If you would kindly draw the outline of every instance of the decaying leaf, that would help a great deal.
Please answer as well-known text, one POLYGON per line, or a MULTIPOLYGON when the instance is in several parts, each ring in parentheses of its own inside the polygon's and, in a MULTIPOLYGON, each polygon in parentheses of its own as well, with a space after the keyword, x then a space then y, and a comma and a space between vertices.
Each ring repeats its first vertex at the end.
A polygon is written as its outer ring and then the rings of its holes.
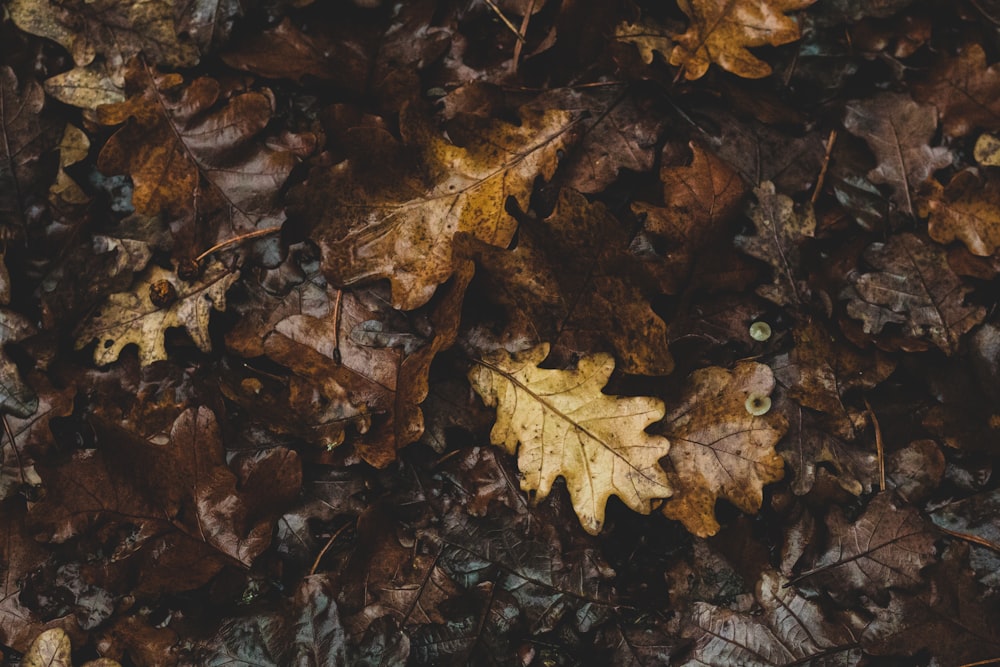
POLYGON ((841 295, 848 298, 847 311, 850 316, 862 321, 865 333, 880 333, 888 322, 901 324, 909 337, 928 339, 949 355, 957 351, 961 337, 985 317, 985 309, 979 306, 965 306, 963 301, 970 288, 965 287, 947 263, 947 255, 943 249, 925 242, 913 234, 903 233, 892 237, 887 243, 875 243, 866 248, 864 260, 876 271, 854 275, 851 286, 841 295))
POLYGON ((693 603, 693 612, 685 632, 696 643, 682 666, 727 667, 733 665, 751 665, 759 667, 799 664, 854 665, 861 657, 857 639, 860 623, 847 615, 835 616, 825 614, 819 604, 802 596, 777 572, 764 571, 757 585, 756 598, 762 614, 741 613, 700 602, 693 603))
POLYGON ((6 344, 18 341, 35 332, 35 328, 26 318, 5 308, 0 308, 0 412, 14 415, 21 418, 27 418, 37 410, 38 400, 33 390, 21 378, 16 365, 2 349, 6 344))
POLYGON ((828 516, 829 544, 810 569, 796 578, 796 582, 806 580, 836 594, 862 593, 872 598, 877 598, 890 588, 913 588, 922 585, 921 570, 936 560, 935 534, 916 509, 903 505, 892 492, 882 492, 874 497, 862 515, 854 522, 848 521, 838 507, 834 508, 828 516))
POLYGON ((212 308, 223 312, 226 307, 226 291, 238 280, 239 272, 230 270, 219 262, 213 261, 206 266, 202 274, 196 282, 182 281, 173 273, 155 265, 149 268, 129 291, 111 295, 104 306, 85 323, 76 339, 77 349, 83 348, 96 338, 98 342, 94 355, 95 362, 102 365, 115 361, 124 347, 133 343, 138 345, 141 364, 145 365, 168 358, 163 337, 169 327, 184 327, 200 350, 208 352, 211 348, 208 326, 212 308), (175 288, 177 299, 165 308, 155 305, 149 296, 152 286, 164 280, 175 288))
POLYGON ((673 37, 676 44, 670 55, 670 64, 682 67, 687 79, 692 80, 702 77, 712 62, 739 76, 750 78, 762 78, 772 73, 769 65, 751 54, 747 47, 768 45, 777 46, 798 40, 801 36, 799 26, 793 18, 783 15, 810 6, 816 0, 770 0, 766 3, 752 0, 731 0, 725 3, 714 0, 679 0, 679 6, 690 19, 690 25, 685 33, 673 37))
POLYGON ((720 528, 714 511, 717 498, 725 498, 744 512, 754 513, 759 510, 763 496, 763 485, 783 478, 784 463, 773 447, 788 428, 785 418, 773 411, 758 416, 748 413, 747 400, 768 398, 774 386, 774 375, 766 365, 742 361, 731 371, 718 367, 701 368, 690 375, 681 403, 665 417, 663 431, 672 442, 667 467, 674 495, 662 509, 667 517, 681 521, 689 531, 699 536, 714 535, 720 528))
POLYGON ((922 196, 918 201, 918 211, 923 216, 929 216, 928 232, 933 240, 945 244, 958 240, 962 241, 974 255, 989 256, 1000 246, 1000 184, 995 179, 983 180, 972 170, 967 169, 956 174, 945 188, 933 180, 928 181, 922 196))
POLYGON ((652 64, 654 57, 654 52, 659 52, 665 58, 669 56, 675 43, 670 37, 669 32, 665 26, 657 25, 649 21, 636 24, 625 22, 617 26, 615 30, 615 38, 620 41, 634 44, 638 49, 642 59, 647 64, 652 64))
POLYGON ((591 204, 580 194, 564 188, 551 215, 542 221, 526 221, 520 226, 518 246, 512 251, 502 250, 485 243, 463 240, 478 261, 492 293, 504 307, 510 320, 507 326, 508 339, 522 339, 537 342, 548 340, 555 347, 589 351, 611 344, 624 372, 647 375, 667 375, 674 368, 668 347, 666 324, 652 309, 641 288, 641 276, 627 269, 634 260, 628 253, 629 236, 617 219, 600 203, 591 204))
POLYGON ((481 127, 469 128, 467 140, 460 147, 441 137, 411 104, 402 111, 400 125, 403 138, 402 145, 382 130, 371 130, 356 138, 364 152, 332 167, 313 171, 298 199, 297 209, 314 224, 314 237, 323 250, 324 272, 336 286, 387 278, 392 285, 393 306, 409 311, 429 301, 437 286, 453 275, 451 241, 461 231, 500 248, 509 245, 517 225, 504 209, 507 198, 512 197, 526 210, 530 191, 536 177, 550 178, 556 167, 557 154, 568 146, 572 116, 558 109, 540 113, 524 111, 520 127, 497 121, 485 121, 481 127))
POLYGON ((994 64, 987 67, 985 51, 981 45, 972 43, 963 47, 957 55, 938 62, 931 70, 926 80, 915 83, 913 89, 917 100, 934 104, 937 108, 944 132, 954 137, 965 136, 976 128, 991 130, 1000 129, 1000 67, 994 64))
POLYGON ((829 429, 840 438, 854 439, 857 427, 864 421, 861 404, 850 405, 844 402, 848 393, 858 389, 872 389, 888 377, 896 367, 894 361, 880 352, 863 353, 846 342, 835 338, 814 319, 800 323, 792 330, 796 345, 790 354, 778 356, 772 364, 777 380, 789 388, 789 396, 802 406, 824 413, 828 418, 829 429))
POLYGON ((736 236, 735 241, 737 247, 750 255, 768 263, 772 267, 773 285, 762 285, 756 290, 759 295, 779 305, 803 305, 809 302, 810 291, 800 272, 801 245, 815 234, 816 220, 811 205, 802 210, 797 210, 791 198, 775 192, 773 183, 765 182, 754 190, 759 203, 751 209, 751 216, 757 230, 756 236, 736 236))
POLYGON ((847 104, 844 126, 852 133, 864 139, 870 146, 878 161, 878 166, 868 173, 871 182, 888 184, 893 190, 892 200, 905 215, 914 214, 913 196, 919 185, 936 171, 952 163, 952 155, 946 147, 931 147, 927 144, 937 129, 937 114, 933 106, 916 104, 908 95, 896 93, 884 93, 870 99, 853 101, 847 104))
MULTIPOLYGON (((778 450, 792 470, 793 479, 790 486, 796 495, 804 495, 814 488, 821 465, 832 468, 836 481, 842 489, 856 496, 870 492, 877 479, 877 458, 874 448, 866 448, 856 443, 845 442, 832 435, 802 408, 796 406, 790 412, 788 433, 779 444, 778 450)), ((780 372, 775 368, 776 375, 780 372)))
POLYGON ((497 420, 491 432, 491 441, 518 456, 518 466, 524 476, 520 486, 540 500, 547 497, 557 477, 565 478, 573 506, 584 528, 593 535, 599 533, 603 525, 606 501, 614 494, 635 511, 648 515, 651 510, 651 501, 669 496, 672 492, 659 460, 667 454, 670 444, 665 438, 646 434, 643 429, 663 417, 663 404, 655 398, 609 396, 601 393, 615 366, 612 356, 600 354, 581 359, 576 370, 564 371, 537 367, 548 356, 549 344, 542 344, 514 358, 502 351, 478 361, 469 374, 470 381, 487 405, 497 406, 497 420))

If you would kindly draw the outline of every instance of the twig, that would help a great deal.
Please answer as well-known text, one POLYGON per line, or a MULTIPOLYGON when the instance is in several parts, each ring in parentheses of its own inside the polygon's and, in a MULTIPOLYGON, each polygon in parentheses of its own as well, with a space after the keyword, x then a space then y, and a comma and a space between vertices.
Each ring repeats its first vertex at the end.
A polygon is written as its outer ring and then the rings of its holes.
POLYGON ((814 205, 821 191, 828 168, 832 150, 837 136, 837 132, 834 128, 830 133, 826 146, 825 154, 814 191, 810 201, 814 205))
POLYGON ((201 262, 204 258, 221 249, 227 246, 239 243, 251 239, 270 235, 281 231, 281 227, 273 227, 265 229, 256 230, 232 238, 216 244, 196 257, 194 261, 196 264, 201 262))
POLYGON ((330 537, 315 559, 309 572, 309 576, 315 574, 322 559, 338 536, 352 524, 349 522, 342 526, 330 536, 330 537))
POLYGON ((1000 657, 973 662, 971 663, 965 663, 959 667, 977 667, 983 665, 995 664, 1000 663, 1000 657))
POLYGON ((935 528, 940 531, 957 538, 992 550, 1000 553, 1000 545, 983 538, 976 535, 954 531, 935 524, 935 528))
POLYGON ((338 288, 336 298, 334 304, 333 320, 334 324, 334 343, 333 358, 336 363, 340 364, 342 359, 340 349, 340 331, 341 307, 343 291, 338 288))
POLYGON ((881 490, 886 490, 885 464, 884 455, 884 445, 880 426, 877 418, 867 398, 863 398, 864 402, 871 420, 875 434, 879 473, 880 485, 881 490))
POLYGON ((28 484, 27 480, 25 476, 24 469, 17 447, 15 437, 7 419, 6 415, 0 415, 2 419, 4 430, 8 439, 9 440, 18 466, 19 474, 21 478, 21 482, 27 486, 28 484))
POLYGON ((512 73, 516 73, 522 49, 526 39, 528 27, 535 4, 536 0, 531 0, 524 16, 518 33, 521 37, 515 45, 512 58, 512 73))
POLYGON ((492 9, 506 26, 515 36, 519 42, 523 42, 524 38, 513 24, 491 0, 485 0, 486 4, 492 9))

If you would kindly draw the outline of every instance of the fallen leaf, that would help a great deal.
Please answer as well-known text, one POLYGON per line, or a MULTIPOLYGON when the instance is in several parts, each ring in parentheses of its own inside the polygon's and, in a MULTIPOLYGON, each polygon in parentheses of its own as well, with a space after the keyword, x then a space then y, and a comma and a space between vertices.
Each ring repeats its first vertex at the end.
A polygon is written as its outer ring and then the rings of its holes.
POLYGON ((61 102, 87 110, 94 111, 103 104, 117 104, 126 101, 124 81, 112 79, 113 73, 108 71, 107 64, 102 61, 96 61, 82 67, 77 67, 46 79, 44 83, 45 92, 61 102))
POLYGON ((654 58, 654 52, 658 52, 665 58, 669 56, 674 46, 674 42, 669 35, 669 29, 665 26, 658 25, 649 20, 635 24, 624 21, 615 28, 615 38, 619 41, 634 44, 638 49, 644 63, 651 64, 654 58))
POLYGON ((914 95, 919 101, 932 103, 936 106, 944 132, 953 137, 966 136, 976 128, 991 130, 1000 129, 1000 68, 995 64, 987 67, 986 55, 982 46, 974 42, 964 46, 957 55, 939 61, 933 66, 925 79, 914 83, 913 87, 914 95))
POLYGON ((877 459, 874 448, 865 448, 857 443, 846 443, 828 432, 800 407, 795 406, 789 417, 790 426, 789 431, 777 449, 793 472, 791 487, 795 495, 806 495, 814 488, 819 468, 825 465, 832 468, 837 482, 842 489, 855 496, 870 493, 877 480, 877 459))
POLYGON ((72 667, 71 654, 71 644, 69 636, 62 629, 51 629, 45 631, 35 638, 24 657, 23 664, 27 667, 72 667))
POLYGON ((887 243, 874 243, 865 250, 864 259, 875 271, 853 275, 850 286, 840 296, 848 298, 847 313, 862 322, 865 333, 879 334, 887 323, 901 324, 908 336, 931 341, 949 356, 957 351, 961 337, 985 317, 985 309, 979 306, 964 306, 964 298, 971 288, 965 287, 947 263, 947 256, 943 249, 925 242, 913 234, 904 233, 891 237, 887 243))
POLYGON ((95 363, 102 365, 115 362, 126 345, 135 344, 139 347, 140 362, 145 365, 168 358, 163 337, 169 327, 184 327, 200 350, 207 352, 212 349, 208 326, 212 308, 223 312, 226 307, 226 293, 239 277, 239 273, 231 271, 221 263, 213 261, 206 266, 197 282, 183 282, 173 273, 155 265, 149 268, 137 282, 131 291, 112 294, 104 306, 83 325, 76 340, 77 349, 81 349, 97 338, 98 344, 94 352, 95 363), (150 293, 154 286, 165 282, 174 287, 177 300, 162 307, 153 304, 150 293))
POLYGON ((768 45, 777 46, 798 40, 801 35, 797 21, 783 14, 808 7, 816 0, 770 0, 766 2, 756 2, 752 0, 731 0, 723 4, 712 0, 679 0, 679 6, 690 19, 690 25, 685 33, 674 36, 675 45, 670 55, 670 64, 682 67, 686 78, 691 81, 702 77, 713 62, 733 74, 748 78, 761 78, 771 74, 771 67, 751 54, 747 47, 768 45))
POLYGON ((510 196, 525 210, 535 177, 550 178, 556 167, 557 154, 568 146, 572 118, 565 112, 553 109, 542 114, 524 113, 520 127, 497 121, 485 121, 460 147, 441 137, 411 104, 401 112, 402 145, 381 129, 365 131, 364 153, 329 168, 313 170, 306 187, 299 192, 296 209, 313 223, 313 237, 323 250, 323 271, 336 286, 383 278, 390 280, 394 307, 412 311, 429 300, 437 287, 453 274, 451 241, 461 231, 500 248, 509 245, 517 225, 503 207, 510 196))
POLYGON ((787 355, 780 355, 771 364, 778 381, 789 388, 788 395, 801 406, 824 413, 828 418, 826 424, 834 436, 853 440, 859 427, 865 424, 864 409, 857 400, 853 406, 844 402, 848 393, 858 389, 870 390, 890 376, 896 365, 891 358, 879 352, 862 353, 845 341, 839 340, 815 320, 807 320, 792 328, 796 347, 787 355))
POLYGON ((896 93, 882 93, 870 99, 848 102, 843 125, 847 130, 866 141, 878 160, 878 166, 869 172, 868 177, 872 182, 888 184, 893 190, 892 200, 905 215, 914 215, 913 195, 918 186, 936 171, 951 164, 952 156, 948 148, 928 146, 937 128, 937 114, 933 106, 916 104, 908 95, 896 93))
POLYGON ((16 365, 2 348, 8 344, 19 341, 35 332, 34 326, 24 317, 5 308, 0 308, 0 412, 10 414, 22 418, 30 417, 38 408, 38 399, 33 390, 21 378, 16 365))
POLYGON ((801 246, 815 234, 816 220, 811 205, 798 211, 790 197, 776 193, 773 183, 763 182, 755 191, 758 202, 751 210, 751 217, 758 233, 754 236, 737 236, 734 240, 736 246, 744 252, 769 264, 772 268, 773 284, 757 287, 757 294, 779 305, 804 305, 809 303, 811 292, 801 273, 800 265, 802 260, 801 246))
POLYGON ((670 484, 675 491, 662 510, 668 518, 681 521, 690 532, 701 537, 715 534, 720 528, 714 510, 717 498, 727 499, 744 512, 754 513, 759 510, 763 496, 763 485, 782 479, 785 463, 773 448, 788 428, 785 418, 773 412, 758 417, 748 412, 748 402, 758 401, 768 406, 775 379, 769 367, 753 362, 741 362, 731 371, 718 367, 701 368, 690 375, 680 404, 665 416, 663 431, 672 442, 667 467, 670 484))
POLYGON ((807 581, 840 597, 858 593, 876 599, 883 596, 888 589, 911 589, 923 585, 921 570, 936 561, 935 534, 915 508, 903 505, 892 492, 882 492, 874 497, 857 520, 850 522, 839 508, 833 508, 827 518, 829 543, 807 571, 796 577, 795 582, 807 581))
POLYGON ((974 170, 967 169, 955 174, 945 188, 933 180, 928 181, 917 204, 920 216, 929 216, 928 233, 933 240, 943 244, 958 240, 962 241, 975 256, 990 256, 1000 245, 1000 215, 996 212, 1000 204, 1000 184, 994 179, 982 180, 974 170))
POLYGON ((468 375, 473 386, 488 406, 497 406, 497 420, 491 432, 491 441, 518 456, 518 467, 524 475, 520 487, 541 501, 548 495, 557 477, 562 476, 566 481, 573 506, 585 530, 597 535, 603 526, 606 501, 614 494, 633 510, 648 515, 653 500, 669 496, 672 490, 658 461, 668 453, 669 443, 665 438, 646 434, 643 429, 663 417, 663 404, 655 398, 607 396, 601 392, 615 366, 612 356, 600 354, 582 358, 576 370, 564 371, 537 367, 548 356, 549 346, 544 343, 514 358, 502 350, 477 362, 468 375))
POLYGON ((694 645, 686 660, 677 663, 683 667, 696 666, 726 667, 731 665, 778 666, 796 664, 849 665, 861 659, 857 638, 860 623, 847 614, 826 614, 818 603, 801 595, 778 573, 765 570, 756 587, 756 600, 761 609, 760 614, 748 614, 695 601, 684 634, 694 640, 694 645))
POLYGON ((542 221, 526 221, 520 225, 518 247, 512 251, 501 250, 489 244, 462 238, 459 243, 478 261, 490 292, 507 312, 506 340, 547 341, 555 348, 568 347, 573 350, 593 350, 610 343, 624 372, 645 375, 667 375, 673 370, 673 360, 668 349, 666 324, 654 312, 644 296, 639 275, 629 275, 628 233, 601 203, 591 204, 580 194, 564 188, 551 215, 542 221))

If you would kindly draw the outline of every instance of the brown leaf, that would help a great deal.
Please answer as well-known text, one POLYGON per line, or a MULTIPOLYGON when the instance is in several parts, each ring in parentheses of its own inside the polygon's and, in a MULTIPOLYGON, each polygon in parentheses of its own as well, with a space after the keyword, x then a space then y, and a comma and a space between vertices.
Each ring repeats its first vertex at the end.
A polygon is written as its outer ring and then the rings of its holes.
POLYGON ((861 657, 855 634, 861 624, 848 615, 826 615, 818 603, 801 595, 777 572, 765 571, 757 585, 756 598, 762 613, 756 614, 741 613, 702 602, 695 602, 684 633, 696 642, 684 665, 734 665, 855 664, 861 657), (835 662, 819 662, 827 656, 835 662))
POLYGON ((933 180, 928 181, 917 204, 920 216, 929 216, 928 232, 932 239, 943 244, 958 240, 962 241, 975 256, 991 256, 1000 245, 1000 183, 995 179, 982 180, 974 170, 967 169, 955 174, 945 188, 933 180))
POLYGON ((880 352, 862 353, 845 341, 836 338, 814 319, 799 324, 793 328, 795 346, 791 353, 776 358, 772 366, 778 381, 789 388, 788 395, 800 405, 826 414, 828 427, 838 437, 852 439, 856 436, 856 428, 864 423, 863 408, 859 403, 849 407, 844 402, 847 393, 857 389, 872 389, 887 378, 895 368, 895 361, 880 352))
POLYGON ((77 349, 81 349, 97 338, 99 342, 94 352, 94 361, 102 366, 117 360, 123 348, 133 343, 139 346, 140 361, 144 366, 168 358, 163 337, 169 327, 184 327, 200 350, 207 352, 212 349, 208 328, 212 308, 223 312, 226 307, 226 292, 240 276, 215 260, 206 267, 197 282, 184 282, 173 273, 154 265, 143 274, 131 291, 112 294, 105 305, 82 326, 76 341, 77 349), (150 293, 152 287, 162 281, 172 285, 176 293, 176 300, 164 306, 157 305, 152 301, 150 293))
POLYGON ((904 233, 891 237, 887 243, 875 243, 866 248, 864 260, 876 271, 855 275, 850 286, 840 296, 848 298, 847 311, 850 316, 862 321, 865 333, 880 333, 888 322, 902 324, 907 336, 930 340, 949 356, 957 351, 961 336, 985 317, 985 308, 963 305, 964 297, 972 288, 965 287, 948 265, 946 254, 940 247, 926 243, 913 234, 904 233))
POLYGON ((649 514, 652 501, 672 493, 658 461, 668 453, 669 442, 662 437, 645 434, 644 429, 663 416, 663 405, 658 399, 643 397, 614 397, 601 393, 615 366, 610 355, 600 354, 581 359, 576 370, 539 369, 538 365, 548 356, 549 345, 543 344, 514 358, 502 350, 479 361, 468 374, 472 384, 488 406, 497 406, 497 420, 491 432, 491 441, 518 456, 522 490, 534 493, 537 500, 545 499, 559 475, 565 479, 573 505, 584 529, 598 535, 603 525, 606 503, 612 494, 638 513, 649 514))
POLYGON ((525 211, 535 177, 550 178, 556 167, 557 154, 567 146, 572 118, 565 112, 553 109, 543 114, 524 113, 520 127, 497 121, 487 121, 459 147, 443 138, 413 106, 407 106, 401 116, 402 145, 382 130, 368 130, 363 154, 327 169, 313 170, 306 188, 299 191, 297 209, 314 224, 313 237, 323 249, 323 270, 335 285, 348 285, 382 278, 391 281, 394 307, 410 311, 429 301, 437 286, 453 275, 452 240, 457 232, 466 232, 499 248, 509 245, 517 225, 504 209, 507 198, 512 196, 525 211))
POLYGON ((278 192, 298 160, 297 155, 311 152, 312 135, 290 135, 276 139, 263 133, 274 112, 274 95, 266 88, 234 94, 226 100, 221 84, 205 76, 185 85, 180 74, 157 74, 138 61, 132 61, 127 71, 127 102, 102 106, 97 113, 101 124, 110 125, 126 124, 106 142, 98 157, 98 168, 106 174, 128 174, 135 184, 133 203, 137 212, 149 216, 162 216, 180 242, 173 252, 181 259, 192 259, 203 249, 244 232, 281 225, 285 217, 277 201, 278 192))
POLYGON ((977 127, 988 130, 1000 129, 1000 68, 995 64, 987 67, 985 51, 978 43, 967 44, 956 56, 938 61, 931 69, 926 79, 915 83, 912 89, 917 100, 934 104, 937 108, 944 132, 953 137, 965 136, 977 127))
POLYGON ((605 341, 614 349, 624 372, 648 375, 666 375, 674 368, 668 347, 666 325, 653 311, 643 294, 637 275, 630 275, 629 264, 634 261, 628 254, 629 234, 604 206, 598 203, 591 204, 580 194, 563 188, 554 212, 542 222, 524 222, 520 227, 518 247, 512 251, 498 249, 488 244, 463 238, 461 245, 478 260, 490 291, 503 306, 510 320, 506 328, 507 340, 548 341, 556 348, 568 347, 572 350, 595 350, 605 341))
POLYGON ((713 0, 679 0, 679 6, 690 19, 690 25, 685 33, 674 36, 676 44, 670 55, 670 64, 682 67, 687 80, 698 79, 706 73, 710 64, 714 63, 728 71, 745 78, 761 78, 771 74, 771 67, 751 54, 747 47, 768 45, 777 46, 798 40, 801 36, 798 24, 784 13, 806 8, 816 0, 770 0, 764 3, 751 0, 732 0, 723 4, 713 0))
POLYGON ((674 41, 670 37, 670 32, 666 26, 659 25, 651 21, 646 21, 635 24, 624 22, 617 26, 615 30, 615 38, 619 41, 634 44, 638 49, 644 63, 651 64, 654 58, 654 52, 659 52, 665 58, 669 56, 674 45, 674 41))
POLYGON ((790 197, 776 193, 773 183, 764 182, 754 191, 759 203, 751 209, 751 216, 757 231, 756 236, 737 236, 734 240, 737 247, 748 254, 768 263, 772 268, 773 284, 757 287, 757 294, 779 305, 803 305, 809 302, 811 292, 803 278, 800 264, 802 259, 801 246, 815 234, 816 220, 811 205, 798 211, 790 197))
POLYGON ((873 151, 879 163, 867 176, 872 182, 888 184, 893 190, 892 200, 905 215, 913 215, 914 207, 912 197, 919 185, 936 171, 952 163, 952 154, 944 147, 930 147, 927 142, 933 137, 937 127, 937 114, 932 105, 921 105, 913 101, 908 95, 895 93, 882 93, 870 99, 848 102, 843 125, 852 133, 864 139, 873 151))
POLYGON ((752 362, 741 362, 731 371, 717 367, 698 369, 689 377, 681 403, 665 417, 663 431, 672 443, 667 466, 669 480, 676 491, 663 508, 666 517, 681 521, 690 532, 702 537, 715 534, 720 528, 714 513, 716 498, 725 498, 746 513, 759 511, 763 496, 763 485, 781 479, 785 463, 773 448, 787 429, 786 419, 773 411, 761 417, 749 413, 747 409, 770 404, 769 396, 774 386, 774 376, 767 366, 752 362))
POLYGON ((805 579, 841 596, 857 592, 875 598, 882 596, 888 588, 914 588, 924 584, 921 570, 936 560, 935 535, 915 508, 902 505, 892 492, 882 492, 875 496, 860 517, 854 522, 849 522, 839 508, 834 508, 828 516, 829 543, 826 549, 814 562, 813 567, 796 578, 796 583, 805 579))
POLYGON ((27 318, 5 308, 0 308, 0 412, 23 418, 29 417, 38 409, 38 399, 31 387, 22 380, 16 365, 2 348, 8 344, 19 341, 36 332, 35 328, 27 318))

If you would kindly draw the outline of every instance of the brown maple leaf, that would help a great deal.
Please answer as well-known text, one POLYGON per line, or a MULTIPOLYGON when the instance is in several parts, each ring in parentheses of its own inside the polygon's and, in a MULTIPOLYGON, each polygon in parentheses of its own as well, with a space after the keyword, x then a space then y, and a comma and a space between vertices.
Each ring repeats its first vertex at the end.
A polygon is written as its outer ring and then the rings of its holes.
POLYGON ((761 78, 771 74, 771 67, 750 53, 748 47, 768 45, 777 46, 798 40, 801 36, 799 27, 795 20, 783 14, 810 6, 816 0, 770 0, 763 2, 752 0, 679 0, 679 6, 690 19, 690 25, 685 33, 673 37, 676 43, 670 55, 670 64, 682 67, 688 81, 697 79, 705 74, 710 64, 715 63, 728 71, 746 78, 761 78))
POLYGON ((929 216, 928 233, 933 240, 945 244, 958 240, 962 241, 975 256, 991 256, 1000 246, 1000 183, 995 179, 982 179, 973 169, 967 169, 954 175, 946 187, 933 180, 927 182, 917 203, 920 215, 929 216))
POLYGON ((945 147, 931 147, 927 144, 937 130, 937 114, 933 106, 916 104, 908 95, 896 93, 883 93, 869 99, 848 102, 843 125, 853 134, 866 140, 878 160, 878 166, 869 172, 868 177, 872 182, 888 184, 893 190, 892 199, 904 214, 910 215, 914 213, 913 195, 919 185, 936 171, 952 163, 952 154, 945 147))
POLYGON ((296 209, 313 223, 313 237, 323 250, 323 271, 336 286, 380 279, 390 280, 394 307, 410 311, 429 301, 437 286, 453 275, 452 240, 457 232, 465 232, 491 245, 506 247, 513 237, 517 224, 505 209, 506 200, 512 196, 524 211, 536 177, 552 177, 559 153, 568 146, 573 119, 569 113, 555 109, 540 113, 523 111, 520 127, 497 121, 484 121, 471 128, 449 127, 449 134, 467 139, 459 146, 443 138, 411 104, 401 112, 402 145, 383 130, 370 129, 357 136, 359 155, 334 166, 313 171, 306 186, 298 191, 296 209))
POLYGON ((877 334, 889 323, 903 324, 906 335, 919 339, 927 339, 949 355, 957 351, 960 337, 985 318, 986 310, 980 306, 966 306, 963 302, 971 288, 965 286, 947 263, 947 254, 938 246, 927 243, 912 234, 904 233, 891 237, 887 243, 874 243, 865 250, 864 259, 875 271, 854 273, 850 285, 840 296, 848 298, 847 314, 862 321, 865 333, 877 334))
POLYGON ((1000 67, 996 64, 987 67, 986 55, 981 45, 975 43, 964 46, 959 54, 937 62, 925 80, 914 83, 913 88, 916 99, 934 104, 938 110, 944 132, 953 137, 965 136, 977 127, 988 130, 1000 129, 1000 67))
POLYGON ((681 403, 665 417, 663 431, 672 442, 667 466, 669 480, 675 491, 662 510, 667 517, 681 521, 690 532, 702 537, 715 534, 720 528, 713 512, 717 498, 725 498, 745 512, 754 514, 761 506, 764 484, 782 479, 785 463, 773 448, 787 429, 786 419, 772 410, 761 416, 752 413, 770 405, 770 394, 774 386, 774 376, 767 366, 752 362, 741 362, 731 371, 718 367, 701 368, 690 375, 681 403))

